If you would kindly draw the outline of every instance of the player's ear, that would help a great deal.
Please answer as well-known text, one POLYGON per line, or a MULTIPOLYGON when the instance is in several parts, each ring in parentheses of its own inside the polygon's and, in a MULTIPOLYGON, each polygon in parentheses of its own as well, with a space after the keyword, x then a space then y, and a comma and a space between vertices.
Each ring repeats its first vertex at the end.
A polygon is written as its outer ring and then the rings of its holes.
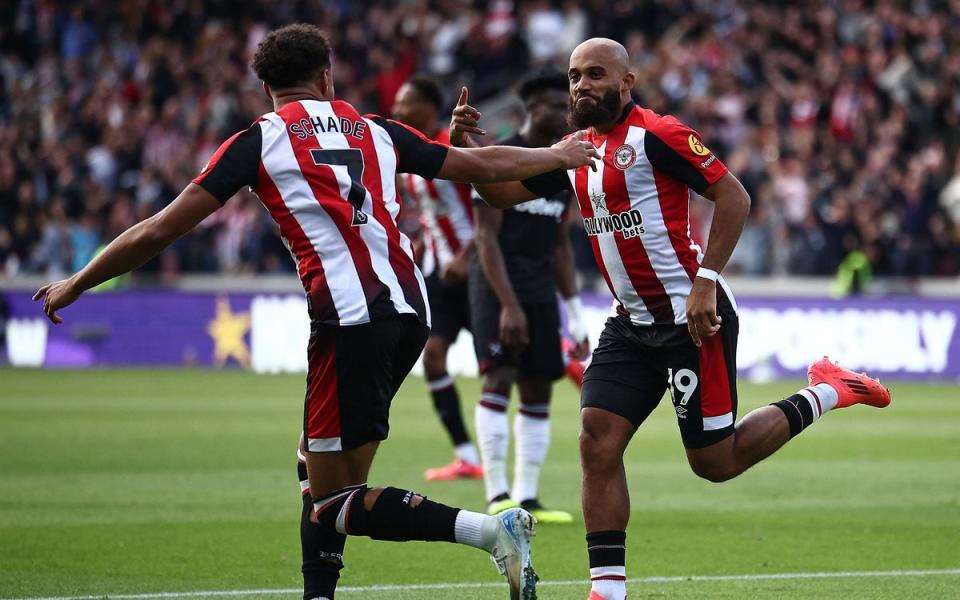
POLYGON ((633 89, 636 83, 636 75, 632 71, 627 71, 624 76, 621 83, 622 87, 621 91, 629 91, 633 89))
POLYGON ((323 97, 332 99, 334 96, 334 89, 332 75, 332 70, 329 68, 325 68, 320 71, 320 74, 318 80, 318 84, 323 97))
POLYGON ((266 82, 263 82, 262 87, 264 94, 268 101, 273 102, 273 99, 270 87, 269 86, 266 82))

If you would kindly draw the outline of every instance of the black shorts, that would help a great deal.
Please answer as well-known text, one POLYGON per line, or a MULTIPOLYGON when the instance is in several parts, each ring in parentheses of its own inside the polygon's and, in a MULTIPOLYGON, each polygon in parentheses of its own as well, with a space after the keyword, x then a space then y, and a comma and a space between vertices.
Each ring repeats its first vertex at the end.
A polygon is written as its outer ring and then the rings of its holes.
POLYGON ((414 315, 401 315, 360 325, 346 326, 312 323, 308 354, 308 370, 304 414, 304 435, 308 452, 328 452, 353 449, 369 442, 386 439, 389 431, 389 411, 392 399, 406 376, 420 355, 430 330, 414 315))
POLYGON ((659 403, 665 392, 669 387, 684 447, 702 449, 733 434, 737 408, 736 371, 736 348, 738 332, 738 319, 734 312, 721 310, 722 324, 718 334, 702 339, 702 346, 698 349, 690 338, 686 325, 636 326, 625 316, 609 317, 584 378, 580 406, 604 409, 626 418, 638 427, 659 403))
POLYGON ((471 287, 471 312, 473 316, 473 331, 475 350, 481 375, 498 367, 512 367, 517 369, 518 380, 533 379, 543 379, 552 381, 562 377, 565 369, 561 347, 561 326, 559 309, 556 301, 520 304, 526 316, 528 326, 529 344, 520 351, 512 350, 502 345, 499 336, 500 315, 501 305, 491 290, 476 285, 471 287))
POLYGON ((451 342, 455 342, 462 328, 470 330, 471 326, 469 294, 466 280, 453 283, 444 283, 435 272, 425 279, 427 292, 431 310, 431 335, 441 336, 451 342))

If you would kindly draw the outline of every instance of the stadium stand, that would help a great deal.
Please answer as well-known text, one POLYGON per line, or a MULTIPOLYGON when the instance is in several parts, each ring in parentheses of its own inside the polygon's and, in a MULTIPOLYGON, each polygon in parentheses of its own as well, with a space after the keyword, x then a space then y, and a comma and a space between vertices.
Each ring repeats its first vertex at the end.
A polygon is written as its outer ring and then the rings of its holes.
MULTIPOLYGON (((638 74, 637 99, 658 112, 676 114, 696 128, 746 185, 754 201, 750 219, 728 271, 754 275, 828 275, 865 266, 876 276, 958 276, 960 263, 960 37, 960 1, 823 1, 808 6, 728 0, 462 2, 458 0, 361 2, 251 1, 122 2, 22 0, 0 6, 0 274, 57 276, 80 269, 103 244, 137 220, 159 210, 202 167, 220 141, 269 108, 247 63, 263 34, 281 22, 307 21, 323 25, 334 40, 338 89, 345 99, 372 112, 389 113, 395 91, 413 72, 431 73, 452 91, 465 82, 481 105, 507 102, 521 74, 542 66, 564 67, 570 49, 585 37, 603 34, 626 44, 638 74)), ((273 224, 252 196, 241 193, 202 226, 144 269, 167 280, 187 272, 274 273, 294 270, 273 224)), ((594 261, 584 256, 585 276, 594 261)))

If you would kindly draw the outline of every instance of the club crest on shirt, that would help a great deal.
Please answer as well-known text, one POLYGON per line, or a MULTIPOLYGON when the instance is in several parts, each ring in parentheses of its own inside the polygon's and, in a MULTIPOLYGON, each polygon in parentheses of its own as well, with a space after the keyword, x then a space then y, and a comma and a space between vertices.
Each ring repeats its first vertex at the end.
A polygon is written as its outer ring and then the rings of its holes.
POLYGON ((626 170, 634 164, 636 160, 636 152, 632 145, 627 144, 623 144, 614 151, 614 163, 617 168, 621 170, 626 170))

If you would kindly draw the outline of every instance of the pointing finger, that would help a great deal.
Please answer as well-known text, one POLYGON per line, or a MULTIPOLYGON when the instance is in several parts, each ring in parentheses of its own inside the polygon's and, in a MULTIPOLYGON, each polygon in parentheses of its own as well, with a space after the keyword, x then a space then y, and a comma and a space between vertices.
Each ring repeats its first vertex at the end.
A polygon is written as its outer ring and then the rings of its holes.
POLYGON ((462 106, 467 104, 468 100, 468 88, 465 86, 463 86, 456 106, 462 106))
POLYGON ((49 287, 49 284, 42 286, 33 296, 31 300, 36 301, 45 296, 49 287))

